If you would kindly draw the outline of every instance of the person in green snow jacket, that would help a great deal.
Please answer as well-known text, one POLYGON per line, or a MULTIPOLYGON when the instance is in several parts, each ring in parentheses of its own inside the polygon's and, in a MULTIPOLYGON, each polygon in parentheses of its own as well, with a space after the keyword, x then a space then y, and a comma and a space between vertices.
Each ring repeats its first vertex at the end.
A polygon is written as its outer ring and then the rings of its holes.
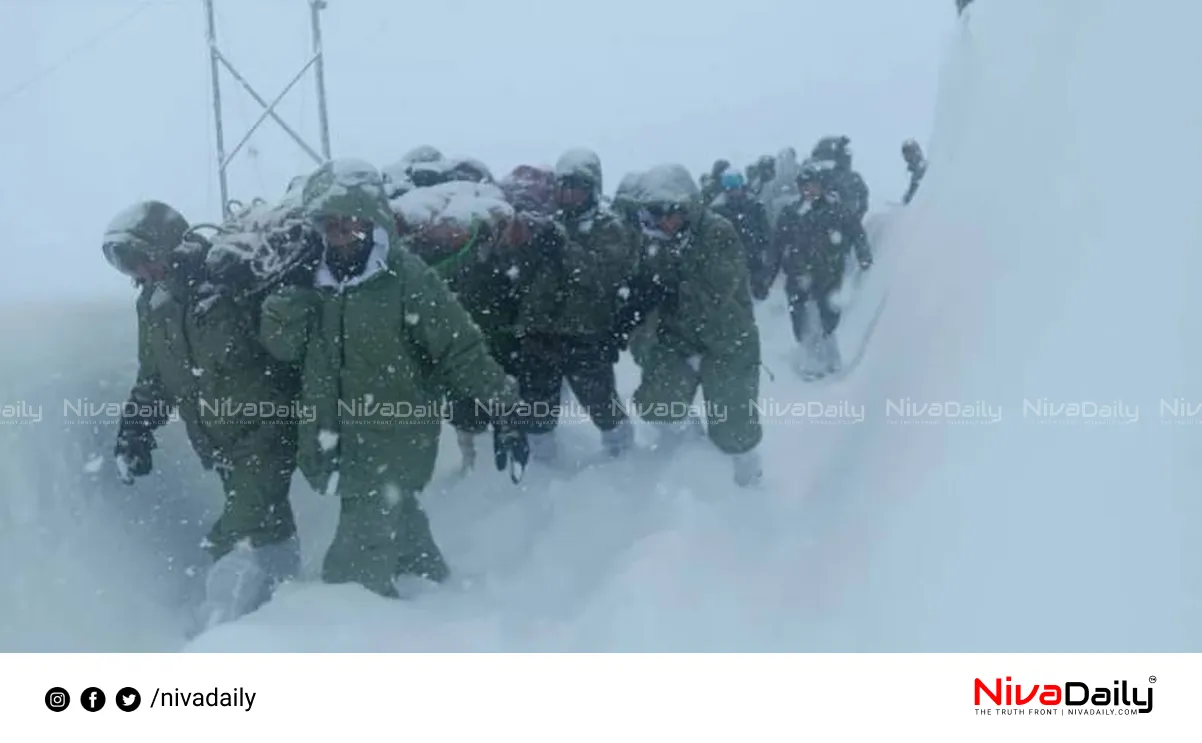
POLYGON ((641 224, 639 220, 641 184, 642 173, 637 171, 626 174, 619 183, 614 195, 612 205, 613 209, 621 218, 631 232, 636 245, 641 237, 641 224))
POLYGON ((630 348, 643 373, 633 399, 644 420, 661 424, 661 441, 671 448, 701 423, 689 413, 699 387, 705 400, 708 437, 718 449, 732 457, 735 481, 742 486, 754 485, 762 475, 757 449, 763 435, 757 404, 761 356, 759 333, 754 316, 747 263, 737 234, 730 222, 704 206, 699 188, 683 165, 661 165, 646 172, 641 181, 646 240, 637 272, 630 283, 616 332, 619 338, 643 337, 644 348, 630 348))
POLYGON ((302 364, 302 403, 316 414, 299 425, 298 464, 315 491, 340 497, 340 519, 321 571, 325 582, 355 582, 382 596, 398 597, 396 579, 409 575, 440 583, 450 574, 417 497, 433 476, 443 418, 442 394, 474 399, 493 413, 496 466, 518 481, 528 456, 525 435, 509 421, 519 401, 513 385, 489 354, 480 331, 440 278, 401 242, 379 172, 372 165, 352 159, 325 163, 304 184, 302 207, 325 238, 313 285, 284 286, 264 300, 261 331, 265 346, 279 359, 302 364))
MULTIPOLYGON (((520 376, 521 349, 517 333, 519 311, 527 292, 529 281, 541 257, 559 250, 566 236, 550 218, 554 173, 530 166, 519 166, 502 181, 497 193, 511 210, 502 216, 490 209, 488 219, 479 212, 469 225, 455 220, 415 229, 400 218, 407 246, 439 275, 479 327, 492 356, 508 375, 520 376)), ((488 430, 491 420, 487 411, 470 399, 449 399, 449 421, 456 432, 464 472, 475 467, 477 438, 488 430)))
POLYGON ((766 300, 771 287, 767 280, 770 240, 770 232, 766 208, 748 192, 746 180, 740 172, 732 169, 725 172, 719 180, 720 191, 709 203, 710 209, 728 220, 735 228, 745 252, 752 288, 753 299, 766 300))
POLYGON ((127 485, 152 472, 156 430, 168 422, 169 414, 177 410, 204 469, 218 472, 225 492, 225 506, 209 533, 206 545, 214 563, 207 576, 205 601, 199 620, 203 626, 236 618, 265 602, 276 584, 294 576, 300 564, 295 523, 288 495, 295 464, 298 370, 271 357, 257 341, 257 308, 215 291, 205 279, 206 240, 189 233, 189 225, 179 212, 160 201, 138 203, 115 217, 104 234, 103 251, 108 263, 140 284, 141 293, 136 304, 138 323, 138 374, 120 422, 115 453, 118 471, 127 485))
POLYGON ((555 164, 555 217, 567 237, 559 248, 543 251, 519 316, 522 396, 534 411, 529 421, 532 456, 544 461, 557 460, 556 436, 564 381, 601 432, 602 445, 611 456, 619 456, 633 444, 633 430, 616 389, 615 369, 620 354, 612 333, 620 300, 618 291, 634 267, 636 247, 633 235, 619 216, 602 204, 602 172, 600 159, 593 151, 581 148, 566 151, 555 164))

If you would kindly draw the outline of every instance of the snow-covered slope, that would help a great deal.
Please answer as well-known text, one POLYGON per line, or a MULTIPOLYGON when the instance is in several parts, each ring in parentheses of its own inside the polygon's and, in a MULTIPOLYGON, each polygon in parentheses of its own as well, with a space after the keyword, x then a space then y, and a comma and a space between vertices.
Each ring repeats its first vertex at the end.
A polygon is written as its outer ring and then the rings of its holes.
POLYGON ((118 484, 110 462, 101 464, 95 457, 111 452, 117 421, 104 403, 124 398, 136 370, 132 300, 129 304, 75 303, 64 306, 51 302, 0 308, 0 342, 6 350, 0 369, 0 405, 4 406, 0 437, 0 621, 0 652, 164 650, 179 646, 180 615, 172 609, 193 595, 197 587, 190 567, 200 563, 199 544, 207 514, 218 502, 212 485, 197 477, 200 472, 175 425, 162 437, 158 461, 166 472, 149 488, 131 489, 118 484))
MULTIPOLYGON (((768 367, 761 392, 768 403, 822 402, 822 417, 778 416, 766 422, 764 491, 734 489, 728 464, 700 445, 669 462, 632 461, 558 482, 532 471, 523 490, 489 471, 425 495, 435 531, 465 582, 407 602, 387 602, 352 586, 294 585, 258 613, 193 640, 192 651, 547 650, 1199 650, 1199 552, 1202 428, 1161 421, 1160 398, 1202 402, 1202 329, 1190 281, 1200 269, 1202 182, 1202 101, 1189 93, 1202 63, 1193 33, 1202 10, 1178 5, 1168 20, 1126 0, 978 0, 949 44, 927 179, 912 206, 890 220, 872 286, 888 285, 889 301, 862 366, 844 383, 808 387, 788 376, 789 325, 778 295, 759 309, 768 367), (1023 400, 1138 407, 1138 422, 1024 418, 1023 400), (887 418, 887 402, 975 404, 977 419, 887 418)), ((168 482, 128 489, 42 478, 53 467, 69 473, 76 464, 54 458, 58 444, 110 437, 73 430, 4 452, 3 486, 10 513, 0 509, 0 649, 182 647, 169 606, 193 586, 170 577, 150 538, 171 525, 170 557, 184 563, 201 528, 184 505, 212 502, 212 486, 198 486, 178 440, 164 446, 183 462, 168 482), (179 509, 127 504, 131 497, 165 497, 179 509), (137 510, 158 515, 151 524, 126 525, 124 516, 137 510)), ((94 383, 93 369, 128 380, 128 364, 98 352, 97 326, 123 322, 93 312, 72 323, 44 321, 64 347, 17 374, 20 384, 44 383, 47 369, 81 370, 64 388, 94 383)), ((335 504, 297 488, 308 567, 315 569, 331 533, 335 504)), ((581 449, 597 445, 591 426, 576 421, 562 430, 581 449)), ((848 333, 864 326, 868 302, 855 302, 845 323, 848 333)), ((623 362, 623 391, 632 391, 637 371, 623 362)), ((452 470, 457 458, 448 436, 441 468, 452 470)))

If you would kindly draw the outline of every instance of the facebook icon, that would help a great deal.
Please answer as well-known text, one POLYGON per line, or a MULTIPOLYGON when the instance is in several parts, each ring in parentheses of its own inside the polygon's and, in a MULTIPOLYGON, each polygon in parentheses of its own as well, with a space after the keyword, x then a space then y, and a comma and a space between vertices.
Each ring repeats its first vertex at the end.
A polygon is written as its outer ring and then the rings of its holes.
POLYGON ((92 712, 96 712, 103 708, 106 702, 106 698, 104 692, 100 689, 96 687, 89 687, 82 692, 81 697, 81 703, 85 710, 92 712))

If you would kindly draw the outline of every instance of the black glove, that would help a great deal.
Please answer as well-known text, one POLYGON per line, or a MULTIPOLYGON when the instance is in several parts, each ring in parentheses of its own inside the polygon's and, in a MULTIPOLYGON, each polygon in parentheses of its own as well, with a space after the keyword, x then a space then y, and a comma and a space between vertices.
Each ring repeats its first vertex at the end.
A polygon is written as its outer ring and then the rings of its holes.
POLYGON ((529 459, 529 443, 525 432, 511 421, 507 420, 498 420, 493 423, 494 440, 493 445, 496 468, 499 471, 509 470, 511 480, 516 484, 520 482, 529 459))
POLYGON ((114 453, 119 476, 122 482, 128 485, 134 483, 134 478, 147 475, 152 471, 152 450, 157 447, 153 434, 148 431, 132 431, 119 434, 114 453))

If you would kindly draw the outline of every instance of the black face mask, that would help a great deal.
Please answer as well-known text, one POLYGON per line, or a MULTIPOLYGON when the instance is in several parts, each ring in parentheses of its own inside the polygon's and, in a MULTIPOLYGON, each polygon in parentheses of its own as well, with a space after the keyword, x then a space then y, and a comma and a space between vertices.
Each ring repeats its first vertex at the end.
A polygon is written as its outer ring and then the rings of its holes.
POLYGON ((355 245, 338 248, 326 245, 325 258, 326 264, 336 281, 342 282, 362 274, 366 268, 368 260, 374 247, 374 230, 368 232, 362 240, 357 241, 355 245))

